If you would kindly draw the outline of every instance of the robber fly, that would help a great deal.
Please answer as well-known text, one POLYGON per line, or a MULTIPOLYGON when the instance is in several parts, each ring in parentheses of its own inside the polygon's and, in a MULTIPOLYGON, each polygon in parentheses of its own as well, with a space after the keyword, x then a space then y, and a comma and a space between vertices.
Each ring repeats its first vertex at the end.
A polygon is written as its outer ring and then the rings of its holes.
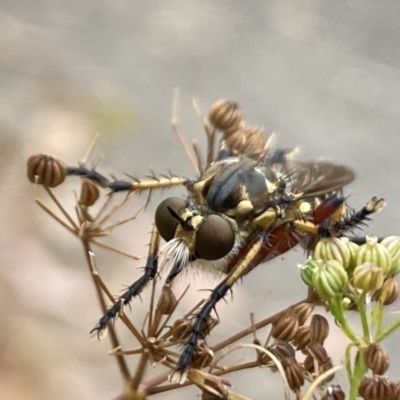
POLYGON ((373 199, 358 212, 347 213, 344 198, 340 196, 342 188, 354 179, 354 171, 346 166, 326 161, 302 162, 293 160, 290 151, 280 150, 272 151, 261 130, 246 125, 237 104, 223 100, 215 103, 210 111, 209 118, 212 127, 207 132, 209 141, 206 163, 198 165, 199 176, 195 179, 168 177, 158 179, 129 181, 109 180, 97 172, 81 167, 67 167, 64 174, 84 176, 113 191, 138 191, 182 185, 187 189, 186 197, 169 197, 159 204, 155 213, 155 228, 152 233, 149 256, 142 276, 131 285, 104 314, 92 330, 100 335, 118 315, 122 306, 127 304, 143 290, 147 283, 156 277, 158 269, 158 243, 160 235, 166 242, 164 250, 172 261, 172 266, 166 279, 167 285, 182 271, 192 266, 208 264, 226 274, 194 317, 194 321, 172 378, 182 382, 191 363, 203 327, 214 308, 238 280, 262 262, 273 258, 300 244, 308 251, 312 251, 316 239, 322 236, 340 236, 361 223, 382 206, 383 200, 373 199), (218 153, 214 155, 216 130, 223 133, 218 153))

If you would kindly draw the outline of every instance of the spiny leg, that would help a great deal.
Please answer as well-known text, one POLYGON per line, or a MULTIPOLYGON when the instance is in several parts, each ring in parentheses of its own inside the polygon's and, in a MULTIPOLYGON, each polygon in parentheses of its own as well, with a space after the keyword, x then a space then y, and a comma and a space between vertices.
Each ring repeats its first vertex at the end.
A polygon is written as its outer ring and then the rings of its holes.
POLYGON ((361 225, 365 225, 365 221, 370 221, 369 216, 374 213, 380 212, 384 208, 386 204, 385 200, 383 198, 379 199, 376 197, 372 197, 362 209, 357 212, 350 212, 349 215, 344 216, 343 220, 341 220, 333 224, 332 230, 335 232, 340 232, 342 233, 353 229, 361 225))
POLYGON ((85 166, 74 167, 68 166, 61 160, 50 155, 40 153, 30 156, 27 162, 27 171, 28 179, 33 183, 42 184, 50 188, 53 188, 63 183, 67 176, 78 176, 82 178, 86 178, 92 181, 101 187, 110 189, 111 192, 128 191, 138 191, 167 188, 174 186, 183 185, 188 182, 187 178, 180 177, 173 175, 159 177, 152 175, 146 179, 139 179, 131 177, 132 181, 119 180, 115 179, 109 179, 95 170, 86 168, 85 166))
POLYGON ((345 235, 345 233, 350 231, 365 224, 365 222, 370 220, 369 216, 382 210, 386 204, 384 199, 375 197, 368 201, 366 205, 356 212, 349 212, 344 202, 346 200, 335 195, 332 195, 323 201, 313 212, 312 221, 304 221, 298 220, 294 221, 295 226, 299 229, 312 235, 316 238, 325 237, 340 237, 345 235))
POLYGON ((155 226, 153 226, 149 247, 149 250, 146 265, 144 269, 143 275, 132 284, 127 289, 114 303, 99 320, 90 333, 97 332, 97 336, 100 337, 102 333, 107 327, 108 323, 116 318, 124 305, 128 304, 132 299, 140 294, 149 281, 153 280, 156 276, 158 271, 159 245, 160 241, 160 236, 155 226))
POLYGON ((197 347, 198 339, 202 334, 203 328, 207 321, 211 313, 215 308, 217 303, 222 299, 240 277, 246 274, 248 268, 262 247, 265 239, 260 235, 249 251, 223 281, 214 289, 213 289, 209 298, 203 305, 197 314, 193 323, 190 334, 185 344, 177 365, 176 369, 170 377, 171 381, 175 381, 181 383, 185 381, 188 367, 190 366, 194 353, 197 347))
POLYGON ((110 180, 101 174, 94 170, 91 170, 84 167, 67 167, 67 175, 78 176, 87 178, 93 181, 102 187, 110 189, 112 192, 129 191, 139 191, 166 188, 185 184, 187 182, 187 178, 180 177, 171 175, 172 176, 163 176, 158 179, 155 175, 146 180, 142 180, 132 177, 132 181, 116 180, 110 180))

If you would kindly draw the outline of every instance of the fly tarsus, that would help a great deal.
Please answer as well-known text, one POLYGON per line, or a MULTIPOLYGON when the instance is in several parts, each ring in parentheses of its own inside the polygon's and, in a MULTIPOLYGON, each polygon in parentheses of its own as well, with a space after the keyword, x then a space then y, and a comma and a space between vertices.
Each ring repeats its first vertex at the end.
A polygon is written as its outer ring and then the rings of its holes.
POLYGON ((186 377, 187 370, 191 364, 194 354, 196 350, 199 338, 200 337, 204 338, 205 334, 203 332, 211 313, 215 308, 217 303, 222 299, 231 288, 232 285, 228 279, 224 279, 215 289, 213 289, 209 298, 204 304, 196 315, 189 336, 184 345, 183 350, 178 361, 177 366, 170 378, 173 382, 183 383, 186 377))
POLYGON ((136 281, 131 285, 128 288, 115 302, 105 313, 99 320, 95 326, 90 332, 90 334, 96 331, 99 339, 101 337, 101 333, 105 330, 108 324, 115 319, 122 310, 123 306, 127 305, 131 302, 134 297, 138 296, 143 289, 151 278, 146 275, 144 275, 136 281))

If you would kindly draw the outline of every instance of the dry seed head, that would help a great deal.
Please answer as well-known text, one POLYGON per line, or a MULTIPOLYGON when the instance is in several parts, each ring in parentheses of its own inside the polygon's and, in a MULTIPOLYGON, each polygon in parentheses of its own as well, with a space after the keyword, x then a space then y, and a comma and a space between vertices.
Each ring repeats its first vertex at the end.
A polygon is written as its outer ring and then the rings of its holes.
POLYGON ((155 366, 158 364, 163 362, 166 358, 166 354, 163 348, 159 349, 156 347, 150 346, 146 349, 149 351, 149 357, 151 360, 152 365, 155 366), (150 348, 151 350, 148 349, 150 348))
POLYGON ((381 288, 376 291, 373 295, 372 299, 375 301, 381 301, 383 305, 389 305, 393 303, 398 297, 399 291, 399 286, 397 280, 395 276, 391 276, 385 280, 381 288))
POLYGON ((314 309, 315 305, 311 303, 302 303, 295 306, 294 306, 290 309, 292 313, 294 313, 297 317, 300 326, 304 324, 314 309))
POLYGON ((82 205, 88 207, 92 206, 97 200, 99 197, 100 191, 99 193, 99 188, 95 183, 90 180, 86 178, 84 178, 83 180, 82 178, 80 198, 78 202, 82 205))
POLYGON ((185 318, 180 318, 182 319, 177 319, 173 324, 171 332, 173 338, 177 341, 184 340, 188 338, 192 325, 192 324, 189 319, 185 318))
POLYGON ((175 295, 169 286, 165 285, 164 285, 161 292, 157 303, 156 312, 158 312, 164 315, 170 315, 175 309, 177 304, 177 300, 175 295))
POLYGON ((259 158, 265 154, 266 148, 266 142, 264 133, 263 129, 257 126, 253 126, 251 127, 246 127, 245 132, 247 139, 248 146, 247 147, 245 153, 251 157, 259 158))
POLYGON ((239 127, 242 121, 242 114, 240 109, 237 103, 229 101, 225 99, 221 99, 213 103, 209 111, 209 120, 212 125, 219 130, 223 132, 235 132, 239 127))
POLYGON ((304 360, 303 363, 304 369, 307 373, 312 374, 313 374, 315 369, 314 358, 310 355, 308 354, 304 360))
POLYGON ((312 342, 308 347, 308 351, 311 356, 317 361, 319 365, 323 365, 327 364, 330 360, 328 354, 325 349, 322 345, 318 343, 312 342))
POLYGON ((326 388, 326 393, 322 396, 320 400, 345 400, 345 394, 344 392, 339 385, 333 385, 326 388))
MULTIPOLYGON (((271 345, 265 349, 272 353, 277 357, 280 362, 284 362, 289 359, 295 358, 296 352, 292 345, 284 341, 277 340, 271 345)), ((267 365, 271 370, 276 370, 276 365, 275 363, 268 354, 259 352, 258 355, 258 360, 261 365, 267 365)))
POLYGON ((381 288, 383 284, 384 280, 384 274, 382 269, 376 265, 370 262, 365 262, 355 268, 353 275, 353 286, 365 292, 370 292, 375 291, 381 288))
MULTIPOLYGON (((316 374, 321 374, 329 370, 333 367, 332 361, 330 358, 323 364, 318 363, 313 357, 313 356, 309 354, 305 358, 303 363, 304 367, 304 370, 308 373, 312 375, 316 374), (314 370, 317 365, 317 371, 314 370)), ((334 379, 335 374, 330 374, 323 382, 325 383, 329 382, 334 379)))
POLYGON ((212 350, 204 343, 206 342, 201 342, 198 346, 197 350, 193 357, 191 365, 194 368, 200 369, 205 368, 209 366, 213 360, 214 354, 212 350))
POLYGON ((364 352, 364 361, 367 367, 372 370, 373 373, 377 375, 383 375, 387 370, 389 366, 389 356, 386 350, 383 349, 379 344, 375 343, 370 343, 364 352))
POLYGON ((246 155, 249 157, 258 159, 264 155, 266 151, 266 142, 264 134, 263 129, 259 127, 248 127, 244 126, 241 126, 235 131, 224 132, 223 137, 224 142, 226 147, 228 148, 246 155))
POLYGON ((390 381, 390 390, 391 392, 390 396, 390 400, 400 400, 400 382, 398 381, 396 382, 390 381))
POLYGON ((295 356, 295 350, 292 345, 285 341, 281 340, 277 340, 271 345, 266 348, 274 354, 281 360, 287 359, 296 357, 295 356))
POLYGON ((201 400, 227 400, 231 399, 228 389, 231 385, 226 379, 205 373, 205 372, 197 370, 196 373, 200 379, 197 379, 194 381, 201 384, 197 386, 202 390, 201 400))
MULTIPOLYGON (((333 368, 333 364, 331 359, 329 359, 329 361, 325 364, 322 366, 322 370, 321 373, 327 372, 333 368)), ((334 372, 333 374, 329 374, 327 378, 323 380, 322 384, 327 384, 327 383, 332 381, 335 377, 335 376, 334 372)))
POLYGON ((216 394, 204 391, 202 391, 201 400, 221 400, 221 396, 220 394, 216 394))
POLYGON ((321 315, 315 314, 312 318, 310 324, 310 331, 309 333, 310 339, 313 343, 314 342, 318 343, 322 345, 329 334, 329 324, 326 318, 321 315))
POLYGON ((271 337, 284 341, 289 342, 295 338, 299 324, 297 316, 292 312, 288 312, 278 319, 273 325, 271 332, 271 337))
POLYGON ((311 343, 310 334, 310 327, 308 326, 304 326, 304 325, 299 327, 297 331, 296 336, 293 342, 294 346, 296 346, 296 349, 301 351, 305 354, 306 354, 306 350, 308 345, 311 343))
POLYGON ((219 320, 210 316, 210 318, 209 316, 204 324, 203 324, 201 332, 202 335, 205 336, 209 335, 211 331, 219 322, 219 320))
POLYGON ((365 377, 360 384, 358 391, 359 395, 365 400, 387 400, 392 398, 393 389, 388 379, 383 377, 379 377, 371 378, 365 377))
POLYGON ((212 393, 204 390, 202 391, 201 400, 228 400, 229 398, 219 393, 212 393))
POLYGON ((27 175, 30 182, 35 183, 42 184, 48 187, 53 188, 61 184, 65 180, 67 172, 67 166, 60 160, 50 155, 40 154, 36 154, 29 157, 27 163, 27 175))
POLYGON ((304 371, 300 364, 299 365, 295 358, 291 358, 286 360, 282 363, 290 389, 293 391, 298 391, 304 383, 304 371))

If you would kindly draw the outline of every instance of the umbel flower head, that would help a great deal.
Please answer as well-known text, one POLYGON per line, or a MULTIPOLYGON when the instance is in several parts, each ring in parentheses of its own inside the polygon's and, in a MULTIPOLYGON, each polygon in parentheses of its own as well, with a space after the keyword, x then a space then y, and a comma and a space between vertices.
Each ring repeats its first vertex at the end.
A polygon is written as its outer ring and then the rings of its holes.
POLYGON ((314 253, 314 259, 318 260, 320 259, 326 261, 331 260, 335 260, 341 263, 344 268, 347 269, 350 267, 351 261, 351 255, 350 250, 348 246, 348 242, 340 238, 324 238, 319 240, 315 248, 314 253))
POLYGON ((315 289, 320 297, 327 300, 332 298, 343 291, 348 282, 348 277, 347 273, 342 264, 338 261, 334 260, 329 260, 325 261, 319 260, 321 261, 317 261, 317 266, 312 276, 312 284, 315 289))
POLYGON ((378 267, 377 265, 370 262, 365 262, 355 268, 353 275, 353 286, 365 292, 370 292, 375 291, 381 288, 383 284, 384 280, 384 274, 382 268, 378 267))

